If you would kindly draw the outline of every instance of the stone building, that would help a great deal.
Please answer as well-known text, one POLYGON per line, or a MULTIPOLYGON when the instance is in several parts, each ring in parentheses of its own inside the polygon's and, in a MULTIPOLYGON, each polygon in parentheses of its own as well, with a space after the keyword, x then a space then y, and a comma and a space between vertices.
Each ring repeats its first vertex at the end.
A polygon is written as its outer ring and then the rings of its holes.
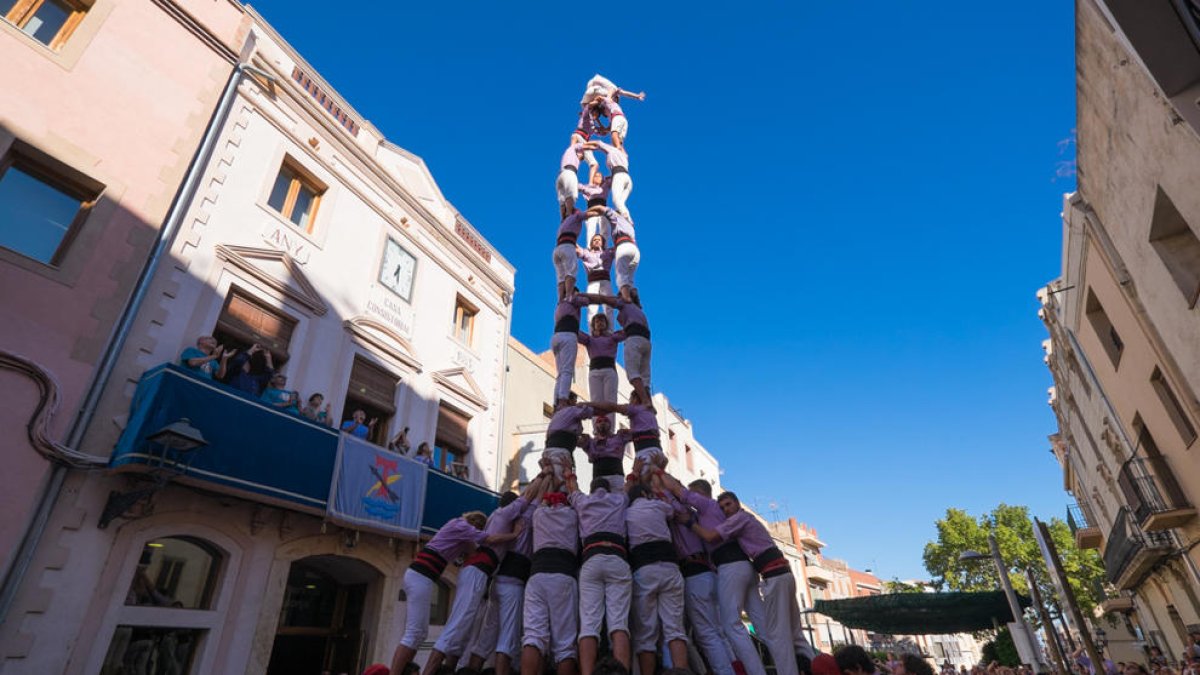
MULTIPOLYGON (((161 13, 160 3, 97 3, 88 11, 108 10, 113 41, 138 44, 145 35, 168 61, 153 66, 168 71, 178 60, 217 94, 236 57, 245 65, 216 129, 214 155, 201 165, 197 193, 183 205, 178 236, 170 239, 131 324, 78 450, 107 461, 108 471, 70 471, 0 635, 7 672, 116 673, 147 665, 157 672, 290 673, 300 668, 359 673, 367 663, 390 660, 405 613, 400 581, 421 536, 465 509, 492 507, 502 468, 500 435, 514 270, 443 196, 422 160, 387 140, 253 10, 220 0, 196 9, 245 17, 241 43, 201 70, 206 43, 184 49, 163 29, 183 19, 170 15, 123 27, 119 17, 161 13), (361 409, 372 423, 360 441, 177 365, 182 351, 207 334, 242 356, 258 345, 247 372, 253 376, 270 362, 303 401, 322 393, 333 428, 361 409), (407 427, 410 446, 429 442, 435 467, 429 470, 381 447, 407 427)), ((179 154, 142 167, 146 180, 124 177, 138 208, 165 207, 174 188, 159 183, 186 168, 187 149, 212 109, 212 96, 162 83, 178 113, 173 119, 137 118, 137 107, 113 93, 90 104, 112 116, 131 115, 127 129, 179 154), (190 114, 198 119, 196 133, 185 133, 190 114)), ((95 287, 95 306, 108 308, 113 263, 131 259, 145 236, 130 225, 108 232, 91 274, 73 283, 95 287)), ((95 358, 88 341, 104 336, 107 324, 89 322, 58 347, 64 358, 95 358)), ((434 596, 432 641, 444 619, 456 578, 452 567, 434 596)), ((42 314, 55 315, 55 296, 45 295, 42 314)), ((140 91, 154 90, 128 73, 140 91)))
POLYGON ((1195 546, 1200 537, 1195 505, 1200 497, 1200 463, 1195 455, 1200 406, 1196 399, 1200 380, 1200 319, 1196 305, 1200 290, 1200 112, 1200 11, 1194 1, 1081 0, 1076 6, 1078 191, 1064 198, 1062 275, 1039 292, 1040 315, 1051 335, 1044 345, 1054 384, 1049 397, 1059 427, 1050 442, 1063 471, 1064 487, 1076 500, 1069 513, 1078 544, 1102 550, 1109 586, 1102 610, 1117 613, 1138 640, 1130 650, 1153 644, 1174 660, 1190 642, 1188 632, 1200 628, 1200 583, 1195 546))

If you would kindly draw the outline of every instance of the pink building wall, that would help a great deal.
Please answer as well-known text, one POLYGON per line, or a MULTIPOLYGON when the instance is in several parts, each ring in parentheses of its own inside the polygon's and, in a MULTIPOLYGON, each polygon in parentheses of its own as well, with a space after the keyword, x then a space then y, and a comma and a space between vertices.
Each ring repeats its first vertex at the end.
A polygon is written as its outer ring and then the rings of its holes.
MULTIPOLYGON (((137 0, 96 0, 65 44, 56 52, 0 20, 0 160, 19 143, 105 186, 99 200, 56 266, 47 265, 0 247, 0 354, 18 354, 51 374, 60 404, 47 432, 52 441, 64 442, 86 389, 212 113, 249 26, 240 5, 226 0, 191 0, 148 2, 137 0)), ((25 430, 43 395, 28 376, 0 366, 0 447, 6 463, 0 482, 0 561, 6 569, 52 466, 33 447, 25 430)), ((4 671, 30 647, 33 637, 2 641, 4 671)), ((21 617, 9 616, 6 628, 20 625, 21 617)))

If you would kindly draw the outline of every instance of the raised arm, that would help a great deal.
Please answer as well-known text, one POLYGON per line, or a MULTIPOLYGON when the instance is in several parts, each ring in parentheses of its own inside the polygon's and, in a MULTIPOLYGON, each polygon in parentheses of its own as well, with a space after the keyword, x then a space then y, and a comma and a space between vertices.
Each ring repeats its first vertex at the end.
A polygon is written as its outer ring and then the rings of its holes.
POLYGON ((685 488, 682 483, 666 472, 659 469, 656 473, 661 479, 665 488, 677 498, 682 499, 685 488))
POLYGON ((703 527, 697 521, 691 525, 693 531, 699 536, 707 542, 714 543, 721 541, 721 536, 714 530, 703 527))
POLYGON ((629 415, 629 406, 627 405, 601 401, 594 401, 583 404, 589 406, 600 412, 607 413, 614 412, 626 415, 629 415))
POLYGON ((635 93, 625 90, 616 87, 616 92, 619 96, 624 97, 632 98, 640 101, 644 101, 646 96, 645 92, 639 92, 635 93))

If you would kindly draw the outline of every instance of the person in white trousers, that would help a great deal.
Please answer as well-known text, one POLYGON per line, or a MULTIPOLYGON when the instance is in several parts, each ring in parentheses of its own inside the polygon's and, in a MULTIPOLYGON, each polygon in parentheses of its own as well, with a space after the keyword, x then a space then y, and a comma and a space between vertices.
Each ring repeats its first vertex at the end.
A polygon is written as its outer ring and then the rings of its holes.
POLYGON ((736 540, 746 555, 751 558, 753 567, 762 580, 760 588, 764 605, 763 624, 752 618, 769 647, 778 675, 798 675, 797 657, 801 656, 810 662, 816 654, 804 637, 796 597, 795 581, 787 561, 764 525, 742 508, 736 494, 727 491, 718 496, 717 503, 727 518, 712 530, 697 524, 693 526, 694 531, 707 541, 736 540))
MULTIPOLYGON (((586 250, 577 246, 576 252, 585 269, 587 282, 587 291, 589 295, 613 295, 611 273, 614 254, 614 250, 610 247, 605 247, 605 237, 598 233, 589 238, 589 246, 586 250)), ((598 302, 592 302, 588 307, 589 322, 596 316, 600 314, 609 314, 607 306, 598 302)))
POLYGON ((616 356, 619 344, 626 339, 623 331, 610 332, 608 315, 598 314, 592 318, 590 326, 591 330, 590 334, 581 332, 577 334, 578 343, 585 346, 589 361, 589 397, 591 401, 613 403, 617 401, 618 380, 616 368, 616 356))
POLYGON ((541 505, 535 509, 532 520, 534 549, 530 576, 525 588, 521 665, 521 675, 541 675, 544 655, 552 656, 559 675, 573 675, 576 669, 578 625, 578 586, 577 582, 578 526, 577 513, 568 505, 566 495, 559 491, 545 493, 541 505))
POLYGON ((607 98, 612 99, 614 95, 618 98, 622 96, 635 99, 641 101, 645 100, 645 92, 636 93, 622 89, 608 79, 596 73, 588 82, 585 87, 585 92, 581 100, 581 105, 586 105, 592 103, 599 98, 607 98))
POLYGON ((584 147, 581 143, 573 143, 564 151, 560 164, 560 171, 556 180, 556 188, 560 209, 560 219, 565 219, 572 211, 578 199, 579 193, 579 185, 578 176, 579 162, 583 155, 584 147))
MULTIPOLYGON (((597 170, 591 173, 587 182, 578 186, 578 193, 584 197, 586 206, 590 213, 607 207, 611 190, 612 182, 610 177, 604 175, 597 170)), ((585 228, 586 236, 589 242, 598 234, 607 240, 611 235, 608 220, 600 215, 589 215, 585 221, 585 228)))
POLYGON ((592 141, 593 145, 604 152, 606 156, 606 164, 610 172, 611 189, 610 194, 614 208, 627 219, 632 220, 626 202, 632 190, 633 184, 629 172, 629 159, 627 154, 624 150, 600 141, 592 141))
POLYGON ((634 647, 641 673, 654 673, 657 660, 656 649, 660 639, 667 646, 672 664, 679 668, 687 668, 687 643, 684 625, 684 582, 677 563, 669 523, 674 515, 673 508, 665 501, 655 498, 645 484, 635 483, 628 488, 630 503, 625 515, 630 547, 630 558, 633 571, 633 603, 634 647))

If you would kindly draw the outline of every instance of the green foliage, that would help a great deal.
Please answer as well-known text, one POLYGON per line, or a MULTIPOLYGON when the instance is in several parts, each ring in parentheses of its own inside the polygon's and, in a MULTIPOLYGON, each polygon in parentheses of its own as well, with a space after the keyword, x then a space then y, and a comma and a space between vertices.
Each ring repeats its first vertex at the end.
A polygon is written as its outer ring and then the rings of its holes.
MULTIPOLYGON (((945 517, 936 521, 937 539, 926 544, 923 557, 926 570, 931 574, 935 588, 966 591, 995 590, 1000 583, 994 565, 988 560, 960 561, 958 556, 967 551, 989 554, 988 533, 994 533, 1004 560, 1011 568, 1023 572, 1010 574, 1010 579, 1017 593, 1028 594, 1028 585, 1023 569, 1033 569, 1040 590, 1047 601, 1056 596, 1033 532, 1033 525, 1027 507, 999 504, 992 512, 975 518, 961 509, 948 508, 945 517)), ((1057 549, 1067 576, 1083 613, 1088 616, 1099 601, 1096 590, 1104 575, 1101 559, 1096 551, 1077 549, 1070 528, 1062 520, 1055 518, 1047 523, 1052 539, 1057 549)))
POLYGON ((889 581, 885 581, 883 585, 885 593, 924 593, 925 589, 921 584, 911 584, 900 581, 897 577, 889 581))
POLYGON ((984 664, 996 662, 1003 666, 1015 667, 1020 665, 1020 658, 1008 629, 1003 627, 998 633, 995 639, 984 644, 982 651, 982 659, 984 664))

